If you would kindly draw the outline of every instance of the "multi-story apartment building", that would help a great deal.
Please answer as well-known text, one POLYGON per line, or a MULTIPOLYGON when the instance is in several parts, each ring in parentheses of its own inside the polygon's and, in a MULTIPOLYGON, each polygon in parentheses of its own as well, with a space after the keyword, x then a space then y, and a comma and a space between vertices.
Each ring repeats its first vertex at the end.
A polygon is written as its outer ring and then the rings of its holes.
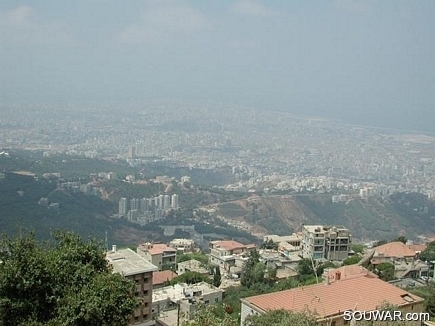
POLYGON ((117 250, 115 245, 113 246, 112 251, 106 253, 106 258, 113 267, 114 273, 119 273, 132 280, 136 283, 136 296, 139 298, 138 305, 130 319, 130 324, 144 326, 154 325, 154 321, 152 319, 152 289, 153 273, 158 268, 130 249, 117 250))
POLYGON ((177 194, 173 194, 171 197, 171 208, 175 210, 177 210, 179 207, 179 198, 177 194))
POLYGON ((333 261, 341 261, 347 258, 350 250, 350 246, 352 238, 349 230, 343 226, 334 226, 312 225, 304 225, 302 229, 302 241, 301 245, 302 249, 302 258, 310 258, 315 260, 322 259, 333 261))
POLYGON ((211 249, 209 260, 210 264, 220 266, 220 268, 228 272, 229 272, 231 267, 235 265, 235 261, 238 256, 242 255, 246 255, 252 250, 256 248, 254 244, 244 245, 238 242, 230 240, 226 240, 224 241, 214 241, 210 242, 210 251, 211 249))
POLYGON ((119 201, 119 216, 122 217, 126 215, 128 211, 128 202, 127 198, 122 197, 119 201))
POLYGON ((166 269, 175 270, 176 262, 176 258, 177 250, 166 245, 167 244, 155 243, 146 243, 140 244, 137 248, 137 253, 148 261, 152 263, 153 265, 157 266, 159 271, 166 269))

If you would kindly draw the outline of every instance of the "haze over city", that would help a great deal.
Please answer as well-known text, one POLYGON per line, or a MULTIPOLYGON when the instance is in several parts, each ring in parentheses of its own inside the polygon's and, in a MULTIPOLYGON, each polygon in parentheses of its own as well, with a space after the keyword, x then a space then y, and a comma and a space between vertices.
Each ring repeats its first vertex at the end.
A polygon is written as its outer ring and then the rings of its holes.
POLYGON ((321 116, 354 124, 432 132, 435 121, 434 64, 435 50, 433 41, 435 5, 434 1, 356 1, 348 0, 326 1, 127 1, 117 2, 95 1, 5 1, 0 2, 0 102, 3 109, 12 104, 70 103, 108 104, 143 103, 156 98, 217 102, 268 110, 278 110, 304 115, 321 116))

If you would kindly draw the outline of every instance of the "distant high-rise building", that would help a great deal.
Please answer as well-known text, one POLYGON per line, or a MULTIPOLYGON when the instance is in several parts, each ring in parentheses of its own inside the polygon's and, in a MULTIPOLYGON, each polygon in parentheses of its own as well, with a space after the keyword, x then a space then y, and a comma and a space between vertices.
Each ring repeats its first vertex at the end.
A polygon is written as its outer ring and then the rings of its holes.
POLYGON ((119 216, 125 216, 127 214, 128 210, 128 202, 127 198, 122 197, 119 201, 119 216))
POLYGON ((130 210, 128 215, 129 215, 128 219, 132 222, 137 222, 138 220, 138 211, 134 209, 130 210))
POLYGON ((154 221, 157 221, 161 219, 162 217, 162 211, 157 207, 156 206, 154 213, 154 221))
POLYGON ((163 195, 159 195, 158 200, 158 208, 161 210, 165 209, 164 208, 164 197, 163 195))
POLYGON ((177 210, 179 207, 178 196, 177 194, 173 194, 171 200, 171 205, 172 209, 177 210))
POLYGON ((148 204, 147 205, 147 211, 152 211, 155 205, 154 206, 154 202, 152 198, 148 198, 150 199, 147 199, 148 204))
POLYGON ((164 195, 163 209, 165 210, 169 209, 171 205, 170 206, 171 202, 171 197, 168 195, 164 195))
POLYGON ((140 200, 135 198, 134 198, 130 200, 130 209, 133 210, 139 210, 140 208, 140 200))
POLYGON ((139 211, 143 214, 144 213, 148 210, 148 200, 146 198, 142 198, 141 200, 140 198, 140 207, 139 211))
POLYGON ((133 146, 129 146, 128 157, 129 158, 135 158, 136 156, 136 150, 135 146, 131 145, 133 146))

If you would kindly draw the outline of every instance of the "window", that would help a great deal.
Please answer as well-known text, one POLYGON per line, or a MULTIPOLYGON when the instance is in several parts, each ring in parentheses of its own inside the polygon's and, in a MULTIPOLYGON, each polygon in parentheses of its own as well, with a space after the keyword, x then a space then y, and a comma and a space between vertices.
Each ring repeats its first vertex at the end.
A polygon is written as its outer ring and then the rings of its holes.
POLYGON ((144 290, 144 295, 148 295, 148 290, 144 290))
POLYGON ((205 300, 204 303, 205 304, 209 304, 209 300, 205 300))
POLYGON ((143 317, 144 320, 148 319, 148 314, 144 314, 143 317))
POLYGON ((219 298, 215 298, 215 303, 218 303, 219 302, 219 298))
POLYGON ((149 282, 149 278, 147 277, 144 278, 144 283, 148 283, 149 282))
POLYGON ((148 307, 149 303, 148 302, 144 302, 144 307, 148 307))

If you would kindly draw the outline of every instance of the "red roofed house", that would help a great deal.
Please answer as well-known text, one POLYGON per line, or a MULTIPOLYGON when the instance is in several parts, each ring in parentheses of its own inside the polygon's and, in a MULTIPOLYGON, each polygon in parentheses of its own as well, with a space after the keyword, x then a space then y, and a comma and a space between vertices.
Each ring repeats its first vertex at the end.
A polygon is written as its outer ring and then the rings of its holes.
POLYGON ((174 278, 178 276, 177 274, 172 271, 168 270, 163 270, 165 271, 158 271, 154 272, 152 282, 152 286, 153 290, 158 289, 164 287, 166 282, 170 281, 174 278))
MULTIPOLYGON (((378 278, 364 277, 358 277, 345 280, 339 280, 330 284, 324 283, 245 298, 241 300, 242 304, 241 313, 241 325, 243 325, 247 317, 252 314, 262 314, 272 310, 278 310, 283 309, 288 311, 299 312, 310 311, 317 315, 319 323, 323 326, 330 325, 339 326, 352 324, 344 319, 344 311, 357 311, 365 312, 377 310, 386 302, 396 306, 403 312, 414 312, 419 313, 424 311, 423 299, 407 292, 378 278)), ((417 321, 414 325, 421 325, 421 321, 417 321)))
POLYGON ((228 272, 230 271, 230 267, 235 266, 235 262, 236 258, 243 255, 247 256, 250 251, 256 248, 254 244, 244 245, 236 241, 230 240, 225 240, 223 241, 214 241, 210 242, 210 256, 209 260, 210 264, 220 266, 220 268, 228 272))
MULTIPOLYGON (((429 268, 427 264, 418 260, 417 258, 419 252, 409 245, 396 241, 397 242, 392 242, 373 248, 374 252, 373 256, 370 262, 373 265, 378 265, 385 262, 391 263, 395 265, 395 276, 401 278, 405 278, 409 277, 414 278, 425 276, 429 276, 429 268)), ((415 249, 422 249, 420 246, 415 249)))
POLYGON ((146 243, 140 244, 137 248, 137 253, 148 261, 154 265, 158 267, 159 271, 166 269, 170 269, 175 270, 176 262, 176 256, 177 250, 166 245, 162 243, 146 243))

